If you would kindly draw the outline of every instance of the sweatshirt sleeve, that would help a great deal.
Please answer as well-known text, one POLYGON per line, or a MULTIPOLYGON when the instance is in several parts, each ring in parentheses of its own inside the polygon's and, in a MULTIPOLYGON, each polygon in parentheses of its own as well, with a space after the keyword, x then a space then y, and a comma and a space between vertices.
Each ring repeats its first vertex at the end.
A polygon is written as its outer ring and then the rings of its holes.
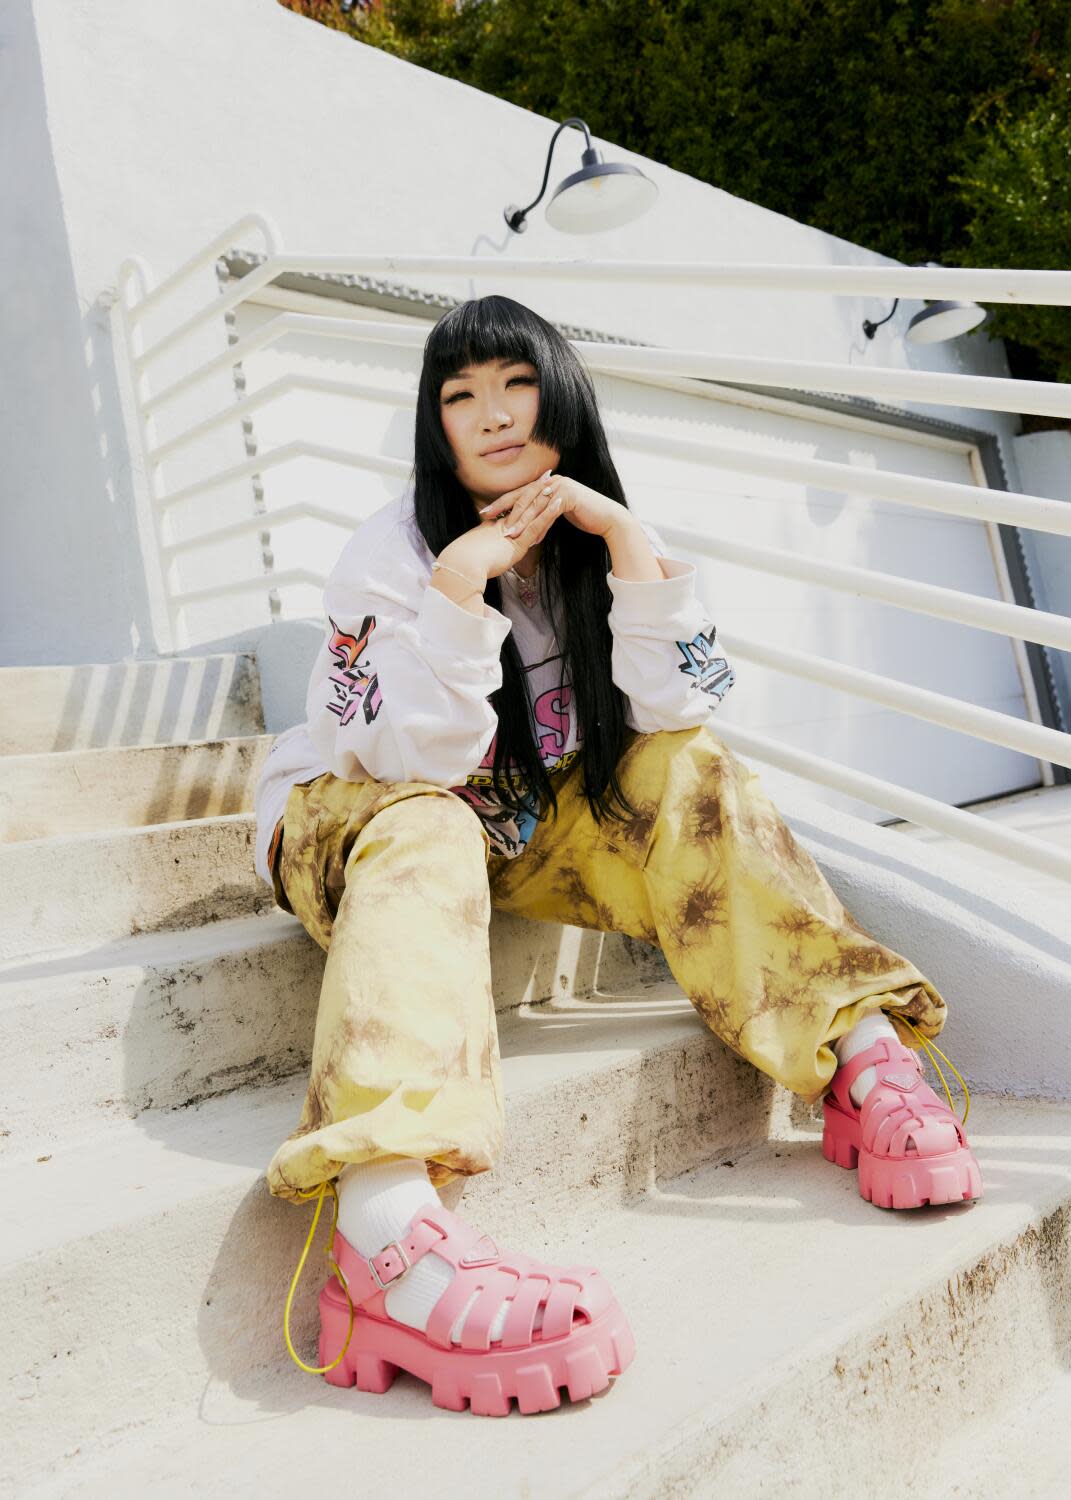
POLYGON ((340 779, 391 781, 423 780, 449 788, 463 783, 485 756, 497 727, 497 714, 488 699, 502 682, 500 650, 513 621, 485 603, 483 617, 475 616, 430 585, 430 568, 399 545, 388 544, 375 549, 371 558, 356 559, 352 545, 343 551, 323 593, 327 630, 310 675, 306 701, 307 731, 324 763, 340 779))
POLYGON ((613 600, 608 618, 612 636, 611 676, 615 684, 628 696, 632 726, 643 733, 684 728, 704 722, 735 682, 735 670, 715 646, 716 630, 707 608, 695 596, 696 565, 669 557, 655 528, 641 520, 641 525, 660 563, 664 577, 660 580, 622 580, 609 571, 606 578, 613 600))

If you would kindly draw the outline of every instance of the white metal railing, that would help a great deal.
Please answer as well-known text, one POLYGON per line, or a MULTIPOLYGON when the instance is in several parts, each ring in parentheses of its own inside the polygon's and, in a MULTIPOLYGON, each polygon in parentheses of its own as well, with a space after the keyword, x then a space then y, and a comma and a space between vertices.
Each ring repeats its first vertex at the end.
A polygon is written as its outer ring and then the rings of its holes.
MULTIPOLYGON (((323 588, 326 576, 298 567, 175 594, 170 571, 175 559, 290 519, 314 518, 351 530, 355 518, 329 505, 303 501, 175 541, 163 534, 173 508, 228 484, 306 457, 405 479, 411 466, 400 460, 311 441, 291 441, 168 492, 159 481, 163 462, 294 391, 361 397, 404 407, 416 399, 361 382, 288 374, 156 443, 153 419, 162 409, 293 332, 334 341, 360 340, 421 349, 430 328, 287 311, 155 391, 150 373, 163 356, 287 272, 477 275, 499 281, 515 277, 701 285, 857 296, 878 294, 1071 307, 1071 272, 868 266, 807 266, 556 260, 489 261, 478 257, 298 255, 281 251, 277 232, 266 216, 251 213, 229 227, 153 289, 148 268, 137 257, 126 260, 119 272, 119 306, 148 481, 150 507, 173 633, 190 607, 221 597, 255 594, 297 583, 323 588), (144 322, 247 232, 262 236, 267 259, 146 346, 144 322)), ((728 355, 706 350, 674 349, 571 340, 589 370, 652 380, 681 377, 944 405, 1071 417, 1071 386, 1059 383, 728 355)), ((805 481, 849 495, 863 495, 941 513, 1071 536, 1071 507, 1052 499, 811 459, 788 458, 706 441, 629 432, 616 439, 624 447, 712 463, 748 474, 805 481)), ((1070 651, 1071 619, 869 570, 659 524, 664 540, 696 553, 859 595, 939 618, 1070 651)), ((742 639, 718 628, 728 654, 840 689, 892 709, 1061 766, 1071 767, 1071 735, 813 655, 742 639)), ((1027 866, 1071 881, 1071 854, 915 792, 720 720, 717 733, 731 748, 1027 866)))

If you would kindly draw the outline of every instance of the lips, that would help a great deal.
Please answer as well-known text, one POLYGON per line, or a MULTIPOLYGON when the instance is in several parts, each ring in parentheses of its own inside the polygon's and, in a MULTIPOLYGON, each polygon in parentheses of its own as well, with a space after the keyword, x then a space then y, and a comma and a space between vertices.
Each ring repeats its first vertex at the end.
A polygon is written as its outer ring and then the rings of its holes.
POLYGON ((482 456, 489 461, 496 462, 508 461, 520 453, 524 447, 524 443, 518 443, 484 453, 482 456))

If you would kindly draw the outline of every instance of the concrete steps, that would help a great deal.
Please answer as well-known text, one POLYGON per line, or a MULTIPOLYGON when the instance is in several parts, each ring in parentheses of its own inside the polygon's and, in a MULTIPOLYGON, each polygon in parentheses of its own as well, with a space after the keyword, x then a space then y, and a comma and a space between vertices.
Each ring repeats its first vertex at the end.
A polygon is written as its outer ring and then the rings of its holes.
POLYGON ((953 1443, 941 1452, 931 1474, 932 1494, 946 1500, 1058 1500, 1068 1489, 1066 1433, 1071 1412, 1071 1371, 1064 1351, 1064 1367, 1053 1373, 1050 1367, 1045 1372, 1049 1378, 1037 1389, 1029 1389, 1001 1414, 999 1428, 994 1427, 991 1414, 966 1422, 953 1443))
POLYGON ((252 870, 252 791, 272 737, 265 734, 256 661, 251 653, 241 652, 104 664, 0 669, 0 885, 6 896, 0 915, 0 962, 107 944, 139 933, 181 930, 275 908, 271 892, 252 870))
MULTIPOLYGON (((622 937, 492 915, 491 958, 507 1106, 507 1138, 496 1170, 444 1189, 443 1198, 511 1247, 601 1266, 637 1333, 638 1358, 609 1390, 578 1406, 498 1424, 432 1407, 428 1388, 404 1373, 384 1398, 336 1389, 296 1368, 282 1342, 282 1307, 314 1210, 272 1199, 262 1174, 301 1111, 324 955, 252 871, 252 785, 267 748, 254 658, 241 653, 87 668, 0 669, 0 801, 7 822, 0 849, 0 1189, 13 1209, 0 1244, 0 1296, 9 1315, 0 1357, 3 1495, 290 1493, 359 1453, 358 1482, 380 1491, 430 1476, 441 1495, 585 1496, 935 1494, 937 1430, 1005 1418, 1060 1376, 1071 1352, 1071 1105, 999 1096, 1009 1055, 1003 1018, 971 1004, 979 957, 1030 1003, 1032 1027, 1016 1054, 1018 1093, 1066 1087, 1066 944, 1001 888, 968 919, 942 854, 818 811, 792 821, 863 922, 934 975, 954 1004, 949 1051, 972 1082, 971 1137, 988 1189, 980 1203, 897 1215, 876 1209, 819 1153, 820 1117, 729 1051, 704 1026, 654 947, 622 937), (490 1462, 475 1472, 470 1460, 475 1435, 490 1462), (912 849, 912 859, 885 865, 890 845, 912 849), (435 1426, 414 1444, 410 1419, 435 1426)), ((291 1332, 305 1359, 313 1356, 328 1228, 322 1222, 294 1302, 291 1332)))
POLYGON ((0 888, 11 893, 0 908, 0 962, 112 942, 139 933, 186 930, 209 923, 275 909, 273 893, 252 869, 256 822, 251 811, 139 828, 122 828, 0 845, 0 888))
POLYGON ((0 754, 28 754, 61 750, 97 750, 105 745, 139 745, 265 733, 257 659, 250 652, 231 651, 210 655, 54 666, 0 666, 0 754))
POLYGON ((252 810, 256 780, 273 741, 271 734, 210 741, 4 756, 0 761, 0 843, 41 839, 71 834, 207 818, 252 810))
POLYGON ((81 749, 170 743, 262 734, 264 725, 256 658, 249 652, 138 660, 99 664, 0 668, 0 756, 64 752, 81 749))
MULTIPOLYGON (((276 909, 261 914, 153 933, 50 957, 17 959, 0 966, 0 1056, 20 1059, 0 1097, 0 1156, 36 1155, 110 1122, 136 1117, 148 1109, 184 1107, 244 1086, 276 1081, 308 1067, 325 956, 295 917, 276 909)), ((526 922, 495 912, 490 939, 493 988, 498 1011, 564 994, 580 996, 609 988, 631 988, 668 973, 660 951, 622 936, 526 922)))
MULTIPOLYGON (((0 1418, 9 1437, 7 1460, 23 1492, 36 1471, 117 1432, 195 1407, 208 1378, 223 1378, 241 1388, 259 1372, 281 1372, 289 1360, 279 1334, 283 1301, 308 1228, 311 1211, 270 1197, 262 1176, 272 1152, 298 1122, 305 1074, 283 1082, 242 1089, 185 1110, 153 1110, 70 1140, 53 1150, 0 1165, 0 1189, 19 1209, 0 1249, 0 1299, 11 1315, 0 1359, 0 1418)), ((464 1203, 505 1239, 535 1239, 547 1252, 580 1210, 590 1225, 647 1184, 766 1138, 799 1104, 726 1049, 705 1027, 686 998, 666 987, 518 1007, 499 1020, 507 1108, 507 1139, 499 1167, 468 1182, 464 1203)), ((310 1278, 291 1324, 304 1347, 314 1339, 315 1278, 310 1278)), ((453 1183, 442 1195, 448 1203, 466 1185, 453 1183)))
MULTIPOLYGON (((183 1134, 146 1144, 139 1170, 114 1182, 112 1157, 96 1157, 95 1192, 85 1180, 67 1215, 50 1195, 3 1278, 6 1306, 28 1310, 21 1288, 34 1266, 40 1305, 14 1339, 24 1371, 10 1386, 20 1496, 297 1493, 300 1485, 329 1483, 358 1452, 361 1486, 379 1495, 430 1482, 439 1496, 601 1497, 918 1495, 934 1500, 941 1434, 955 1435, 964 1421, 991 1422, 1061 1377, 1071 1348, 1067 1277, 1071 1255, 1071 1106, 975 1097, 969 1121, 988 1191, 979 1203, 893 1214, 861 1200, 854 1176, 820 1157, 820 1122, 801 1116, 774 1090, 762 1102, 769 1138, 730 1146, 695 1104, 726 1060, 717 1042, 697 1036, 689 1091, 673 1069, 676 1110, 640 1108, 642 1070, 632 1024, 620 1035, 616 1100, 635 1104, 622 1139, 604 1077, 577 1069, 576 1054, 537 1053, 510 1061, 511 1132, 502 1170, 468 1181, 461 1209, 510 1247, 600 1265, 627 1312, 638 1344, 635 1362, 598 1397, 533 1418, 484 1419, 434 1408, 427 1385, 402 1372, 386 1396, 337 1389, 297 1368, 281 1348, 281 1307, 311 1217, 263 1196, 257 1168, 271 1136, 271 1089, 237 1115, 229 1101, 192 1112, 183 1134), (63 1299, 61 1281, 77 1277, 84 1296, 63 1299), (686 1128, 636 1130, 663 1115, 686 1128), (534 1121, 529 1110, 544 1099, 551 1108, 534 1121)), ((322 1223, 295 1301, 292 1332, 301 1356, 315 1364, 315 1295, 327 1271, 322 1223)), ((80 1153, 35 1168, 73 1191, 85 1166, 80 1153)), ((990 1487, 989 1497, 1046 1492, 990 1487)), ((738 1103, 723 1118, 740 1125, 738 1103)))

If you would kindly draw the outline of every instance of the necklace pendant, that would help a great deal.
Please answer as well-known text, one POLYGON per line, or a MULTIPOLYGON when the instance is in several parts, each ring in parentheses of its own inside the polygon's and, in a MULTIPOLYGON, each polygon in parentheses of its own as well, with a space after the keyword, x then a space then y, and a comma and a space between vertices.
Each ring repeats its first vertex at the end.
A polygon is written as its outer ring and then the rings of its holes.
POLYGON ((527 579, 521 576, 514 568, 508 570, 514 582, 521 600, 526 607, 530 608, 535 605, 538 594, 538 571, 527 579))

